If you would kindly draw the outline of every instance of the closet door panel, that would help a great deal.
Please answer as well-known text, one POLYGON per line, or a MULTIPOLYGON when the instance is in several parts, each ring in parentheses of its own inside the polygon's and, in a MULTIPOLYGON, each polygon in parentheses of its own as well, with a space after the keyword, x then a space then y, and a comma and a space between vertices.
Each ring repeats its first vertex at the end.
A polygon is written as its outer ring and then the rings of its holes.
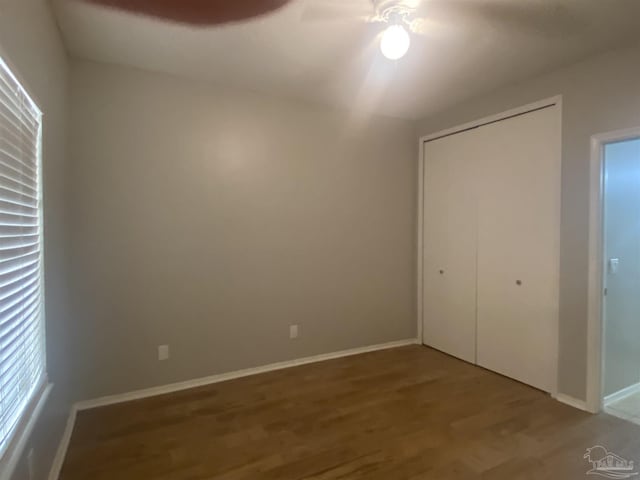
POLYGON ((478 208, 478 292, 477 359, 479 365, 546 391, 553 391, 556 382, 559 272, 559 242, 560 134, 556 106, 482 127, 478 132, 482 133, 480 189, 478 208))
POLYGON ((476 352, 476 232, 475 151, 478 136, 474 130, 425 143, 424 151, 425 166, 423 280, 423 343, 469 362, 475 362, 476 352))

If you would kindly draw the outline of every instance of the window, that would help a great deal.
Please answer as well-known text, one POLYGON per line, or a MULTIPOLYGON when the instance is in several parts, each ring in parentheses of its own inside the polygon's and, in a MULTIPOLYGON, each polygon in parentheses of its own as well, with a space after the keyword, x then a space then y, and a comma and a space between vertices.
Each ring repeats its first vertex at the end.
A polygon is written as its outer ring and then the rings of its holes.
POLYGON ((44 332, 42 252, 40 161, 41 113, 4 62, 0 59, 0 405, 0 458, 4 456, 8 448, 28 418, 27 413, 46 384, 44 332))

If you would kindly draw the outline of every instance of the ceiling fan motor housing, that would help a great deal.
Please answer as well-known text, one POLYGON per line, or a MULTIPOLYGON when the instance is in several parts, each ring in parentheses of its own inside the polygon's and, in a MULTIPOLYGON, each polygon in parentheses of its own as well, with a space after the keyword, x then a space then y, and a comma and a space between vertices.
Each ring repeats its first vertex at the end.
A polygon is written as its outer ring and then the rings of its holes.
POLYGON ((410 5, 417 2, 411 2, 407 0, 372 0, 378 20, 390 24, 408 24, 412 21, 410 17, 415 13, 415 6, 410 5))

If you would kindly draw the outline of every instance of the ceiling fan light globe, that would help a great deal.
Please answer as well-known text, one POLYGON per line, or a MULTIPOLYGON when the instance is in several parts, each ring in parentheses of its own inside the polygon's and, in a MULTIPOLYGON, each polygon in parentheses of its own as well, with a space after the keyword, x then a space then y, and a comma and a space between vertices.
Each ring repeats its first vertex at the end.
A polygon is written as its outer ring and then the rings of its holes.
POLYGON ((381 51, 386 58, 392 60, 397 60, 403 57, 407 52, 410 46, 410 38, 409 34, 403 26, 399 25, 392 25, 387 28, 383 34, 380 45, 381 51))

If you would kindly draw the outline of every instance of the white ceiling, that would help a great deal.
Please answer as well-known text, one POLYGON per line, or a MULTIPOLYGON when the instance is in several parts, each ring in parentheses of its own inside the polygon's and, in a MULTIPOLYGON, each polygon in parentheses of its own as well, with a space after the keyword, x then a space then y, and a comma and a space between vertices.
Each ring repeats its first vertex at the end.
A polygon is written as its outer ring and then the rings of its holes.
MULTIPOLYGON (((72 55, 86 59, 126 65, 248 88, 257 91, 407 118, 420 118, 464 100, 502 86, 579 60, 594 53, 636 41, 639 37, 640 0, 475 0, 476 13, 455 9, 457 0, 421 0, 427 16, 424 35, 412 35, 412 46, 407 56, 397 62, 387 61, 379 52, 377 44, 382 25, 364 23, 355 16, 336 21, 309 21, 307 6, 333 0, 295 0, 275 13, 242 23, 208 28, 191 27, 106 9, 74 0, 52 0, 67 45, 72 55), (500 14, 504 6, 515 9, 507 16, 500 14)), ((370 0, 343 0, 352 8, 356 2, 358 10, 370 8, 370 0)))

